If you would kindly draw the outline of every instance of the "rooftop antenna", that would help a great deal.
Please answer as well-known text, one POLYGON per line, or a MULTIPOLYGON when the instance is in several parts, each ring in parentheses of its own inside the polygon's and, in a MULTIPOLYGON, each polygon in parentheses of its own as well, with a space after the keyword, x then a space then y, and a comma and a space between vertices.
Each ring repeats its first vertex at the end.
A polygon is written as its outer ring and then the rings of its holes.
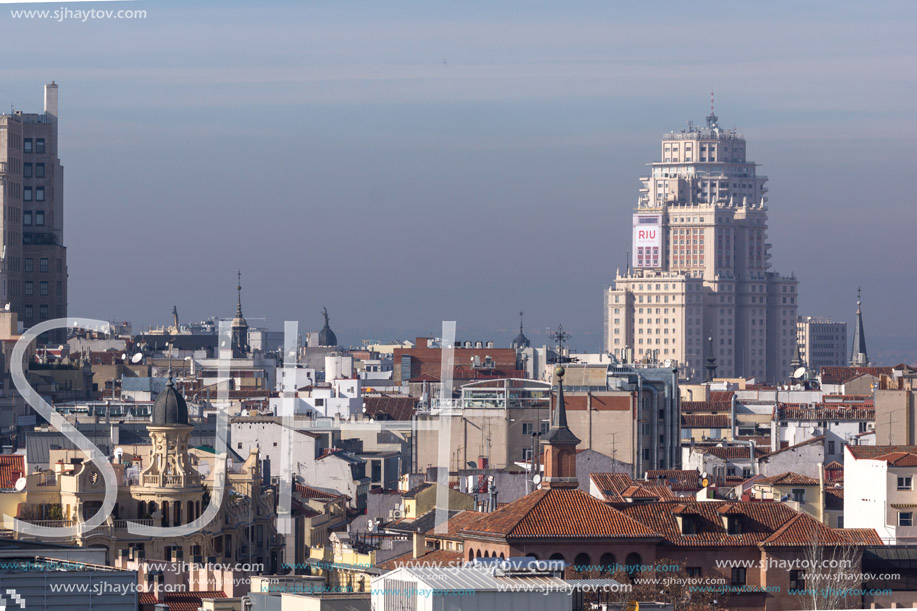
POLYGON ((714 108, 714 93, 715 92, 711 91, 711 110, 710 114, 706 118, 708 128, 713 129, 718 129, 718 118, 715 113, 714 108))

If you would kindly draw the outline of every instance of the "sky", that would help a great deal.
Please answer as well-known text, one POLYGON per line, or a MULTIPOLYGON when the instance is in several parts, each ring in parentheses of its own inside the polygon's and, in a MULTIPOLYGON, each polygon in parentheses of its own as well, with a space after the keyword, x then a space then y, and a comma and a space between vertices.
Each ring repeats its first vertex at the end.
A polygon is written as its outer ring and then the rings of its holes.
POLYGON ((917 213, 910 183, 917 139, 917 50, 912 43, 917 7, 913 2, 644 3, 517 1, 182 2, 140 1, 0 6, 0 49, 8 59, 0 68, 0 109, 41 110, 43 83, 60 84, 60 155, 65 168, 65 242, 69 249, 69 315, 132 321, 136 329, 170 323, 173 304, 184 321, 234 314, 236 269, 242 269, 244 311, 251 325, 282 329, 284 320, 298 320, 303 330, 320 328, 323 305, 342 344, 440 334, 442 320, 457 320, 459 339, 493 339, 505 345, 517 331, 519 310, 525 311, 526 334, 540 346, 548 329, 563 323, 578 351, 599 351, 603 335, 602 296, 629 251, 631 217, 647 162, 657 161, 660 136, 706 116, 713 90, 720 124, 745 134, 749 157, 768 178, 772 268, 800 280, 800 313, 853 322, 857 287, 862 286, 867 339, 874 360, 917 362, 917 333, 910 323, 917 290, 912 269, 917 213), (10 9, 146 10, 145 19, 14 19, 10 9))

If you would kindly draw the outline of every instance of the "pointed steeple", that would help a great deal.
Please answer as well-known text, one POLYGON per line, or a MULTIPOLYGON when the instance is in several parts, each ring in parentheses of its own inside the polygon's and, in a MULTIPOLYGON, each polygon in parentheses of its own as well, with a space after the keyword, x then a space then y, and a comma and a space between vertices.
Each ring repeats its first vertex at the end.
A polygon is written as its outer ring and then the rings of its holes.
POLYGON ((705 369, 706 369, 705 382, 712 382, 716 375, 717 364, 714 352, 714 347, 712 334, 711 330, 711 334, 708 338, 708 348, 705 369))
POLYGON ((540 440, 544 448, 545 486, 560 488, 578 488, 575 462, 576 446, 581 442, 568 427, 563 390, 563 378, 565 371, 561 365, 555 368, 554 376, 558 384, 558 392, 550 429, 540 440))
POLYGON ((236 318, 243 318, 241 302, 241 272, 239 269, 237 272, 237 292, 238 294, 237 299, 237 303, 236 318))
POLYGON ((858 287, 857 308, 857 317, 852 347, 852 351, 850 361, 850 366, 869 366, 869 361, 867 352, 861 305, 861 289, 858 287))
POLYGON ((512 346, 514 349, 519 350, 530 347, 530 342, 523 332, 523 312, 521 311, 519 312, 520 320, 519 333, 513 341, 512 346))
POLYGON ((248 334, 248 325, 242 313, 241 298, 241 271, 237 271, 237 276, 237 307, 236 314, 231 324, 232 346, 232 350, 233 358, 242 358, 246 357, 249 351, 248 334))

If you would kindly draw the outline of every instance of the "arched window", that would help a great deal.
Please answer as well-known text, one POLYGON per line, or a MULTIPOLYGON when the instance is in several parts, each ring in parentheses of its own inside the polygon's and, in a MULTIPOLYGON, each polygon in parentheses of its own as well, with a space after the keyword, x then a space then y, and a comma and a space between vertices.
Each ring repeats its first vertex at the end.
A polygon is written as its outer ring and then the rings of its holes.
POLYGON ((588 572, 592 569, 591 564, 591 560, 590 556, 586 553, 580 553, 575 557, 573 570, 580 573, 588 572))
POLYGON ((470 561, 474 559, 474 551, 471 549, 469 549, 468 556, 468 560, 470 561))
POLYGON ((642 563, 642 557, 637 553, 630 553, 626 558, 625 564, 626 564, 625 570, 630 578, 632 579, 640 573, 640 566, 642 563))
POLYGON ((477 558, 481 558, 482 556, 481 549, 477 550, 476 556, 477 558))
POLYGON ((145 518, 146 514, 146 502, 141 500, 138 504, 138 513, 137 518, 141 519, 145 518))
POLYGON ((601 567, 600 572, 605 575, 610 575, 616 572, 616 559, 613 553, 607 552, 602 555, 600 561, 601 567))
POLYGON ((559 553, 556 553, 551 555, 549 559, 552 560, 560 560, 565 562, 565 559, 563 554, 559 553))
POLYGON ((505 560, 504 552, 503 554, 502 551, 499 555, 499 557, 501 560, 505 560))

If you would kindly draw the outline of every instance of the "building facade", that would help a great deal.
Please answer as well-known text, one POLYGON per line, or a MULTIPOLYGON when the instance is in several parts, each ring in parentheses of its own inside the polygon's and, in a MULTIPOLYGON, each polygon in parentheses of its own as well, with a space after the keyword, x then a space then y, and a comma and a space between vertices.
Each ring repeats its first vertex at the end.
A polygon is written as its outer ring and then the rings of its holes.
POLYGON ((834 322, 829 318, 806 316, 800 316, 797 321, 797 339, 801 353, 803 364, 806 368, 816 374, 823 366, 844 367, 847 363, 847 322, 834 322))
MULTIPOLYGON (((16 312, 26 329, 44 320, 67 316, 67 265, 63 234, 63 169, 58 156, 58 86, 53 82, 45 87, 44 111, 40 113, 16 113, 0 115, 0 198, 2 234, 2 246, 0 252, 0 300, 16 312)), ((56 342, 66 341, 62 331, 56 331, 52 339, 56 342)))
POLYGON ((714 358, 718 377, 742 377, 773 381, 785 379, 795 352, 797 297, 797 279, 770 272, 765 177, 757 174, 757 164, 746 159, 746 140, 737 132, 720 128, 712 110, 705 129, 690 124, 687 130, 665 134, 661 143, 660 161, 651 163, 651 176, 645 177, 633 219, 633 256, 628 270, 618 272, 605 297, 605 351, 620 357, 631 353, 638 362, 663 362, 679 368, 682 379, 701 380, 709 358, 714 358))

